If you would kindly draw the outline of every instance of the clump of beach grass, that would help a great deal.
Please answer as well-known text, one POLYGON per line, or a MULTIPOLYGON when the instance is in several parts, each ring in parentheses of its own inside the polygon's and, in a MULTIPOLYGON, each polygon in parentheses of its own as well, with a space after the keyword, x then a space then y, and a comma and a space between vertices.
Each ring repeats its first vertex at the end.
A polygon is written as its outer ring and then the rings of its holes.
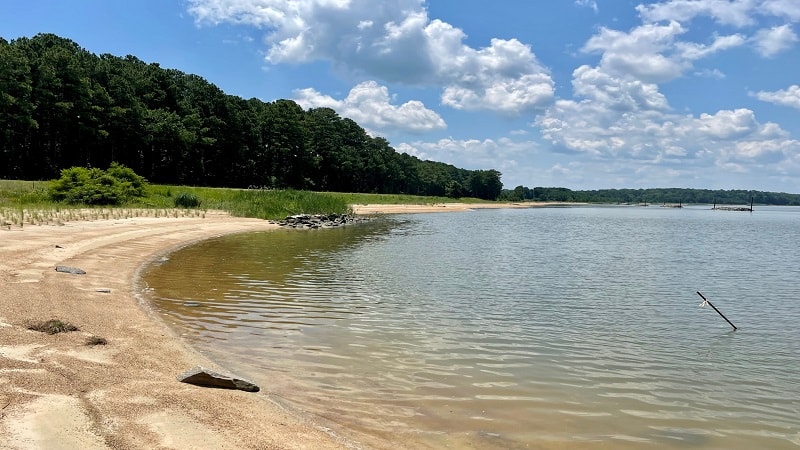
POLYGON ((43 332, 51 335, 79 330, 79 328, 67 322, 56 319, 28 324, 27 329, 34 331, 43 332))
POLYGON ((174 203, 175 207, 182 208, 196 208, 200 206, 202 202, 198 196, 193 193, 187 192, 180 192, 174 199, 174 203))
POLYGON ((105 338, 97 336, 90 336, 86 341, 86 345, 88 346, 107 345, 108 342, 105 338))
POLYGON ((342 199, 335 194, 305 191, 289 190, 240 190, 234 195, 229 210, 232 215, 246 217, 252 217, 264 219, 280 219, 288 215, 305 214, 328 214, 332 213, 345 214, 352 212, 350 206, 342 199))

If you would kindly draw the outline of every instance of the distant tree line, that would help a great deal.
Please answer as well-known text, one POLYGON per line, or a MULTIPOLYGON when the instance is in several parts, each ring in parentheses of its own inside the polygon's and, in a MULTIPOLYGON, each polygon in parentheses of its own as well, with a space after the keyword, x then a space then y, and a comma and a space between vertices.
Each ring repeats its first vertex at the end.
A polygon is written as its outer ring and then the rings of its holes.
POLYGON ((534 200, 534 190, 525 186, 520 185, 511 190, 507 189, 503 189, 499 195, 498 200, 512 202, 519 201, 534 200))
POLYGON ((533 199, 539 201, 576 202, 603 203, 626 203, 635 204, 639 203, 658 204, 668 203, 699 204, 710 204, 747 205, 753 200, 755 204, 800 206, 800 195, 794 194, 756 191, 748 190, 717 190, 674 188, 630 189, 614 189, 575 191, 566 188, 556 187, 534 187, 533 192, 533 199))
POLYGON ((391 193, 496 199, 502 191, 501 174, 495 170, 466 170, 396 152, 384 138, 370 136, 354 121, 341 117, 329 107, 304 110, 290 99, 267 102, 228 95, 201 77, 146 63, 133 56, 94 55, 70 40, 50 34, 40 35, 8 41, 0 38, 0 177, 32 180, 57 178, 62 169, 73 167, 108 168, 114 161, 155 183, 226 187, 256 186, 327 191, 391 193))

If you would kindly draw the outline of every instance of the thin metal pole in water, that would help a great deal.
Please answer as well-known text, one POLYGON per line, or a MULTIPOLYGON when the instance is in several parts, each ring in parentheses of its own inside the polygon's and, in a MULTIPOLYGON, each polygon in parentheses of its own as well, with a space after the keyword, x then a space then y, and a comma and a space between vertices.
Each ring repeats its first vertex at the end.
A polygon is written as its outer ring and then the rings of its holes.
POLYGON ((697 294, 703 299, 704 303, 709 305, 724 319, 732 326, 734 330, 737 330, 737 327, 721 312, 705 297, 704 298, 703 294, 698 291, 697 290, 697 294))

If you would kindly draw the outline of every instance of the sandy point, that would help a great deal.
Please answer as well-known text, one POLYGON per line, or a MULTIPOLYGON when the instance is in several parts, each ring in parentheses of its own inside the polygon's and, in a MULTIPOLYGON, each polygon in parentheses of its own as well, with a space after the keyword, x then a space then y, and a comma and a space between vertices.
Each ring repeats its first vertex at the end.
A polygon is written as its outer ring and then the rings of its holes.
POLYGON ((450 203, 410 204, 379 204, 351 205, 355 214, 364 215, 397 214, 425 213, 446 212, 458 212, 469 211, 479 209, 515 209, 558 206, 568 205, 560 202, 506 202, 484 203, 461 203, 456 202, 450 203))
POLYGON ((315 424, 312 420, 280 406, 270 395, 268 385, 260 393, 202 388, 178 382, 175 376, 197 364, 225 371, 184 344, 139 300, 133 284, 139 269, 156 255, 192 242, 224 234, 272 229, 277 226, 266 221, 231 217, 224 213, 207 213, 205 217, 145 218, 68 222, 60 226, 7 227, 0 230, 0 397, 0 448, 5 449, 180 449, 359 448, 364 446, 315 424), (31 323, 56 319, 76 325, 80 330, 52 335, 27 329, 31 323), (84 269, 85 276, 54 271, 57 264, 84 269), (91 337, 105 338, 106 345, 86 345, 91 337))

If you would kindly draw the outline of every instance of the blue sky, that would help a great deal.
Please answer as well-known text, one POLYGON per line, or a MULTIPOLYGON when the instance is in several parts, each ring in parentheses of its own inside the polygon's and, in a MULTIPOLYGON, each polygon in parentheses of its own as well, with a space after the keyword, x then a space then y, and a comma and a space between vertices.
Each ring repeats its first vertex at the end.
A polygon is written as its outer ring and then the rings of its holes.
POLYGON ((130 1, 86 0, 6 0, 0 3, 0 36, 8 40, 48 32, 69 38, 95 54, 135 55, 140 59, 201 76, 231 94, 268 101, 291 98, 306 108, 326 106, 357 122, 372 134, 386 137, 396 150, 470 169, 500 169, 505 186, 559 186, 577 189, 672 187, 761 190, 800 193, 800 0, 540 0, 430 0, 144 0, 130 1))

